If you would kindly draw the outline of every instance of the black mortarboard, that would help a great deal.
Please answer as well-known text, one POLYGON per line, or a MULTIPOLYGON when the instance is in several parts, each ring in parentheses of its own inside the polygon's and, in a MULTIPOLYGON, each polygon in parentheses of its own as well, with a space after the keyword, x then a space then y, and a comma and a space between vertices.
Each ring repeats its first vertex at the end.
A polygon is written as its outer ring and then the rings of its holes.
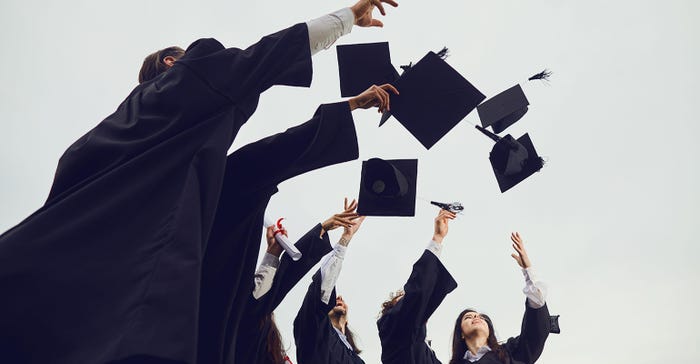
POLYGON ((429 53, 402 75, 393 85, 399 90, 399 95, 390 93, 390 103, 391 113, 424 146, 429 149, 455 126, 486 97, 439 56, 433 52, 429 53))
POLYGON ((350 97, 358 95, 374 84, 379 85, 388 83, 392 83, 399 78, 399 74, 391 63, 388 41, 379 43, 369 43, 363 44, 341 45, 336 47, 339 70, 341 94, 342 97, 350 97))
POLYGON ((559 320, 560 315, 551 315, 550 318, 550 328, 549 332, 555 334, 559 334, 561 331, 559 325, 558 318, 559 320))
POLYGON ((361 215, 370 216, 415 216, 415 210, 417 169, 417 159, 384 160, 376 157, 363 162, 361 176, 360 188, 357 212, 361 215))
POLYGON ((504 137, 500 137, 477 125, 477 128, 496 142, 489 155, 489 159, 496 177, 501 192, 505 192, 542 168, 544 163, 542 158, 538 156, 533 144, 527 133, 516 140, 509 134, 504 137))
POLYGON ((503 131, 508 127, 516 122, 525 115, 528 110, 529 103, 520 85, 518 84, 502 92, 480 104, 477 109, 481 123, 484 128, 491 126, 496 134, 503 131))

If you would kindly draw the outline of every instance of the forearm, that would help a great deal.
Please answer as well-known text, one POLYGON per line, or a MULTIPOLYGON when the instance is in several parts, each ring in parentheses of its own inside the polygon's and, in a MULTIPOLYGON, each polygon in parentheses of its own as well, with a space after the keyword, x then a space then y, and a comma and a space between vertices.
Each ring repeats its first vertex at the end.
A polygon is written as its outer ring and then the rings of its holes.
POLYGON ((253 298, 258 299, 267 293, 271 289, 278 266, 279 268, 280 261, 278 257, 270 253, 266 253, 261 263, 254 276, 254 283, 253 298))
POLYGON ((354 15, 350 8, 344 8, 337 11, 309 21, 306 24, 308 28, 310 49, 312 55, 324 49, 328 49, 338 38, 351 32, 354 21, 354 15))
POLYGON ((342 236, 338 243, 334 247, 332 252, 322 264, 320 269, 322 278, 321 285, 320 300, 327 305, 340 273, 346 250, 350 240, 350 238, 346 236, 342 236))

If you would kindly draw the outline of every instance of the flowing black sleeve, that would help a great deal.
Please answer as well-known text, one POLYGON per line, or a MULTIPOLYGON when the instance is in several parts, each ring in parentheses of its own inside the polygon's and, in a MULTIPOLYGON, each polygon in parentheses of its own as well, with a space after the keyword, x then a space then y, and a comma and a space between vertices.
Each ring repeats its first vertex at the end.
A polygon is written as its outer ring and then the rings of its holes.
MULTIPOLYGON (((226 169, 226 179, 235 174, 236 183, 235 188, 237 193, 246 193, 250 191, 273 187, 286 180, 309 171, 358 158, 359 153, 354 122, 347 101, 338 103, 321 105, 310 120, 300 125, 290 128, 284 132, 263 139, 240 148, 228 157, 226 169)), ((225 184, 224 189, 230 188, 225 184)))
POLYGON ((328 316, 328 312, 334 307, 336 299, 336 293, 334 289, 327 304, 321 302, 321 292, 322 276, 320 270, 314 274, 311 284, 306 294, 302 305, 294 321, 294 335, 297 353, 297 358, 300 363, 312 362, 312 359, 317 348, 329 346, 328 341, 330 337, 330 333, 331 327, 328 316))
POLYGON ((434 254, 426 250, 418 261, 414 264, 412 272, 407 282, 404 286, 404 296, 395 306, 382 316, 378 322, 379 335, 382 342, 382 357, 393 357, 392 352, 406 350, 401 347, 425 340, 425 325, 428 319, 443 300, 447 294, 457 287, 457 283, 434 254))
POLYGON ((279 266, 276 271, 273 283, 269 291, 257 300, 255 300, 256 311, 261 311, 261 314, 271 313, 281 302, 289 292, 309 270, 319 262, 321 258, 331 251, 330 242, 327 232, 320 236, 321 228, 321 224, 318 224, 297 241, 295 245, 302 254, 301 258, 297 261, 293 261, 287 254, 283 255, 279 266))
POLYGON ((549 312, 546 304, 540 308, 532 308, 526 303, 526 308, 521 327, 521 334, 516 337, 508 339, 505 345, 506 349, 514 360, 520 362, 529 364, 533 363, 538 359, 542 352, 550 330, 550 325, 549 312))
POLYGON ((200 77, 210 87, 233 102, 246 99, 252 95, 258 95, 274 85, 301 86, 306 87, 310 86, 312 75, 312 65, 307 24, 301 23, 275 33, 266 36, 256 43, 245 49, 233 48, 225 48, 213 39, 201 39, 189 46, 184 56, 175 64, 187 67, 200 77))

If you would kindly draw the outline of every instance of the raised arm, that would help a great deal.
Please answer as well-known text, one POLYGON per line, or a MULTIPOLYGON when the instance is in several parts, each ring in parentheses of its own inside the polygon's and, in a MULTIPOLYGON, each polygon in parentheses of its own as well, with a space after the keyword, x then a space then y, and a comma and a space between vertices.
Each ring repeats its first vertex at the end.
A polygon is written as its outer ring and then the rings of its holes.
POLYGON ((439 256, 441 252, 443 241, 448 231, 449 221, 457 216, 453 213, 442 209, 435 219, 433 237, 420 259, 414 264, 412 272, 403 289, 404 293, 402 297, 398 299, 394 306, 385 311, 378 323, 381 336, 399 336, 407 338, 423 328, 429 318, 448 293, 457 288, 457 283, 440 261, 439 256))
POLYGON ((521 268, 525 277, 526 285, 523 291, 527 296, 525 313, 523 317, 521 328, 521 332, 519 336, 508 340, 505 345, 508 350, 514 359, 526 363, 533 363, 538 359, 542 352, 550 330, 550 323, 549 312, 546 303, 546 291, 544 285, 540 282, 534 280, 534 273, 532 270, 532 264, 525 248, 524 242, 519 233, 516 232, 511 234, 512 245, 516 252, 511 255, 521 268))

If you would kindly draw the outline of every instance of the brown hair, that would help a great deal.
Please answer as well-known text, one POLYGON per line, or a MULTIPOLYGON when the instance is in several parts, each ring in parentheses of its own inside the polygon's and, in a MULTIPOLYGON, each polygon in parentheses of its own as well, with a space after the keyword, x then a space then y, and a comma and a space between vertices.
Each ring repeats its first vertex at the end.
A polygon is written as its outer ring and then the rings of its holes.
POLYGON ((360 350, 356 344, 355 339, 355 335, 352 331, 347 323, 346 322, 345 330, 346 340, 347 338, 348 342, 351 346, 354 353, 359 355, 362 351, 363 350, 360 350))
POLYGON ((404 296, 405 292, 403 290, 399 290, 395 292, 391 292, 388 300, 383 302, 382 305, 381 311, 379 315, 379 319, 380 318, 397 304, 399 299, 404 296))
MULTIPOLYGON (((453 332, 452 343, 452 356, 448 364, 457 364, 461 363, 468 348, 462 336, 462 332, 461 325, 463 316, 469 312, 479 313, 473 309, 465 309, 458 315, 453 332)), ((487 344, 498 357, 501 363, 509 364, 510 360, 505 349, 499 344, 495 335, 495 331, 491 320, 486 314, 478 314, 486 321, 489 331, 489 335, 487 339, 487 344)))
POLYGON ((285 352, 282 340, 281 335, 275 323, 273 313, 269 313, 262 318, 260 322, 260 327, 263 331, 267 326, 267 343, 266 348, 267 354, 265 358, 258 358, 257 361, 261 363, 285 364, 285 352))
POLYGON ((163 61, 165 57, 171 56, 177 59, 181 58, 185 54, 185 50, 177 46, 173 46, 155 52, 147 56, 144 60, 138 76, 139 83, 142 83, 151 80, 167 70, 168 66, 163 61))

